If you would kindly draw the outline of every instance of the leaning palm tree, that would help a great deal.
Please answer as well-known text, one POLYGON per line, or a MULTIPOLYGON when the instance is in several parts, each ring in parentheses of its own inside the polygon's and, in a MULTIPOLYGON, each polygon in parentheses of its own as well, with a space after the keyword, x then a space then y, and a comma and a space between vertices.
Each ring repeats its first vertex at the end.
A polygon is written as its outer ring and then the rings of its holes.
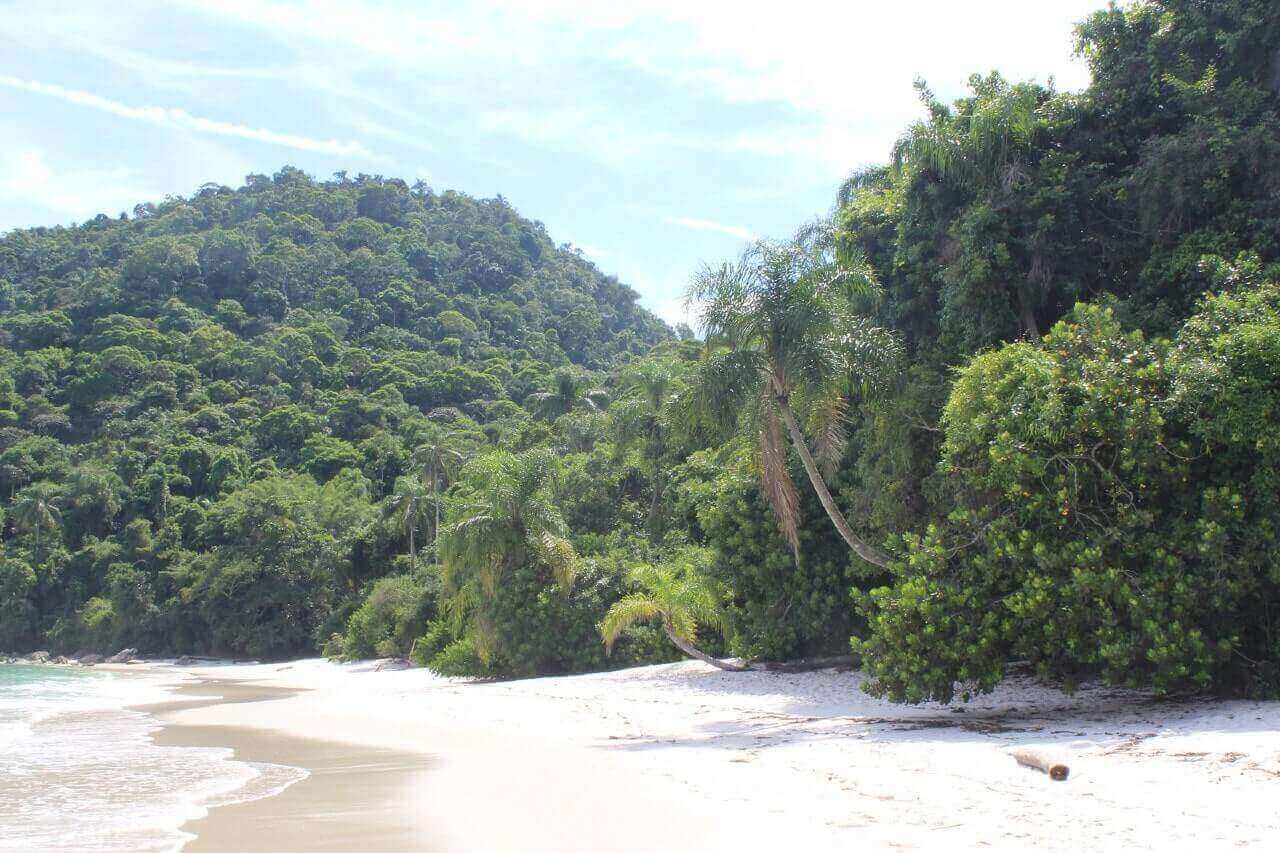
POLYGON ((439 532, 438 547, 445 605, 458 631, 468 626, 481 659, 488 662, 499 642, 497 626, 488 618, 488 605, 497 599, 501 583, 509 573, 532 558, 547 570, 563 592, 569 591, 577 571, 577 553, 566 537, 567 527, 552 499, 551 487, 557 460, 549 449, 541 448, 518 454, 498 450, 472 460, 463 471, 464 502, 450 513, 454 519, 439 532))
POLYGON ((640 565, 629 571, 629 579, 643 590, 625 596, 611 606, 599 627, 607 652, 611 653, 614 645, 624 630, 637 623, 658 620, 669 640, 685 654, 723 670, 744 671, 747 666, 717 659, 696 648, 698 626, 703 625, 718 626, 721 622, 721 612, 715 593, 701 576, 689 565, 667 566, 640 565))
POLYGON ((858 536, 835 503, 823 475, 830 476, 844 451, 846 413, 852 393, 874 389, 886 380, 901 351, 895 335, 875 325, 860 308, 880 292, 870 266, 837 257, 830 227, 821 224, 802 230, 793 240, 783 243, 761 242, 746 251, 739 261, 703 270, 687 293, 687 306, 696 312, 706 339, 706 350, 678 404, 685 423, 722 433, 737 430, 753 432, 759 448, 759 468, 763 491, 791 548, 798 554, 799 495, 787 468, 785 432, 801 461, 812 487, 840 535, 860 558, 878 566, 887 566, 888 557, 858 536))
MULTIPOLYGON (((444 442, 456 433, 447 432, 415 448, 411 457, 411 468, 417 471, 422 481, 429 486, 434 508, 434 523, 432 529, 432 544, 435 545, 439 535, 441 518, 441 491, 451 483, 461 468, 465 458, 461 452, 447 446, 444 442)), ((438 547, 436 548, 435 561, 439 565, 438 547)))
POLYGON ((15 531, 33 533, 36 556, 40 554, 42 532, 54 534, 61 530, 62 514, 58 506, 59 494, 54 486, 48 483, 37 483, 23 490, 17 497, 12 508, 13 520, 15 531))

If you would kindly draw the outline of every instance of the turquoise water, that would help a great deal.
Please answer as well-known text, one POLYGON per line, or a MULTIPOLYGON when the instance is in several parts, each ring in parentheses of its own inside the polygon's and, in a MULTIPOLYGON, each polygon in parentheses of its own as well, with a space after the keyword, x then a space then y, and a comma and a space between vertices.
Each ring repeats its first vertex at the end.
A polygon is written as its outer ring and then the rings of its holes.
POLYGON ((106 676, 84 668, 54 667, 14 664, 0 666, 0 749, 12 740, 28 733, 32 724, 64 707, 75 704, 94 695, 106 676))
POLYGON ((38 666, 18 663, 0 667, 0 689, 15 685, 39 681, 47 683, 66 682, 77 682, 85 678, 103 677, 91 669, 82 668, 38 666))
POLYGON ((153 674, 119 674, 87 669, 0 664, 0 849, 47 850, 178 851, 191 837, 179 829, 184 822, 203 816, 211 806, 270 796, 307 775, 300 769, 236 761, 230 749, 156 746, 150 735, 158 726, 153 718, 128 706, 164 700, 174 680, 153 674))

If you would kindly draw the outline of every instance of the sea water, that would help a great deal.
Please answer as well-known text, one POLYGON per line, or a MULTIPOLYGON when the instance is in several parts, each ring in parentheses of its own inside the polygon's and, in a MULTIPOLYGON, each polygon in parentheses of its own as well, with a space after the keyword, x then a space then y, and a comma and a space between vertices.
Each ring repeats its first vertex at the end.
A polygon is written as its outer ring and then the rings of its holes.
POLYGON ((127 707, 171 698, 165 688, 172 685, 160 677, 60 667, 0 664, 0 849, 43 850, 166 851, 179 850, 193 836, 180 830, 184 822, 204 816, 210 807, 274 795, 307 775, 302 769, 234 760, 232 749, 157 746, 150 736, 159 726, 151 716, 127 707))

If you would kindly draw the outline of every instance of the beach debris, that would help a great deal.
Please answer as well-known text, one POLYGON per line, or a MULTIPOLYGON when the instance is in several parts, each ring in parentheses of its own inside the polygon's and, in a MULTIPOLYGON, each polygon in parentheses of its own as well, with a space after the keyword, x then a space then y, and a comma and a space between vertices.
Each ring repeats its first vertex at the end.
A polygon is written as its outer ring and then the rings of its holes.
POLYGON ((126 648, 107 658, 104 662, 112 664, 126 663, 136 656, 138 650, 135 648, 126 648))
POLYGON ((1045 773, 1054 781, 1065 781, 1068 777, 1070 770, 1069 766, 1063 761, 1042 750, 1031 748, 1018 748, 1010 751, 1011 755, 1020 765, 1038 770, 1045 773))

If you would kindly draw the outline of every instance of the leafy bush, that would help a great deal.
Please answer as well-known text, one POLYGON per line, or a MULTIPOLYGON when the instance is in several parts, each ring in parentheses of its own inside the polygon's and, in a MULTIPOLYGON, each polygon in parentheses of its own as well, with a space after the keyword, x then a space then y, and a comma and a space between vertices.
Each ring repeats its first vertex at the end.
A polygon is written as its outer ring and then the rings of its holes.
POLYGON ((438 583, 432 575, 423 574, 419 576, 401 575, 384 578, 375 582, 361 606, 350 616, 341 645, 341 656, 347 659, 407 656, 412 648, 414 640, 422 634, 434 612, 438 583))
POLYGON ((873 692, 913 702, 991 689, 1012 659, 1028 659, 1039 675, 1071 685, 1086 677, 1159 690, 1214 687, 1276 693, 1274 612, 1280 593, 1277 499, 1280 415, 1280 287, 1267 285, 1206 299, 1172 345, 1123 331, 1108 308, 1081 305, 1046 337, 1042 349, 1022 342, 977 356, 960 372, 944 414, 945 439, 940 470, 953 511, 923 535, 905 537, 894 583, 857 597, 871 624, 853 648, 866 657, 873 692))
POLYGON ((784 659, 839 650, 854 627, 848 601, 849 586, 859 580, 852 574, 850 551, 839 538, 811 490, 801 490, 800 555, 798 561, 782 535, 759 486, 759 479, 742 453, 709 451, 694 455, 680 473, 680 499, 684 513, 693 517, 713 556, 706 573, 717 586, 729 591, 725 607, 726 632, 732 654, 747 658, 784 659))
POLYGON ((451 641, 441 650, 426 660, 426 665, 434 672, 445 677, 465 677, 486 676, 490 674, 491 668, 481 658, 470 637, 463 637, 451 641))
POLYGON ((205 625, 206 651, 278 658, 315 648, 317 635, 324 636, 333 588, 351 577, 350 542, 370 520, 372 508, 363 492, 358 472, 350 476, 340 476, 321 487, 308 475, 275 476, 256 481, 216 502, 200 528, 200 538, 208 550, 190 557, 179 569, 181 603, 186 607, 184 622, 205 625))
POLYGON ((86 649, 103 652, 112 647, 117 636, 116 615, 110 601, 99 596, 90 599, 71 616, 58 618, 49 632, 49 638, 54 650, 67 654, 86 649))

